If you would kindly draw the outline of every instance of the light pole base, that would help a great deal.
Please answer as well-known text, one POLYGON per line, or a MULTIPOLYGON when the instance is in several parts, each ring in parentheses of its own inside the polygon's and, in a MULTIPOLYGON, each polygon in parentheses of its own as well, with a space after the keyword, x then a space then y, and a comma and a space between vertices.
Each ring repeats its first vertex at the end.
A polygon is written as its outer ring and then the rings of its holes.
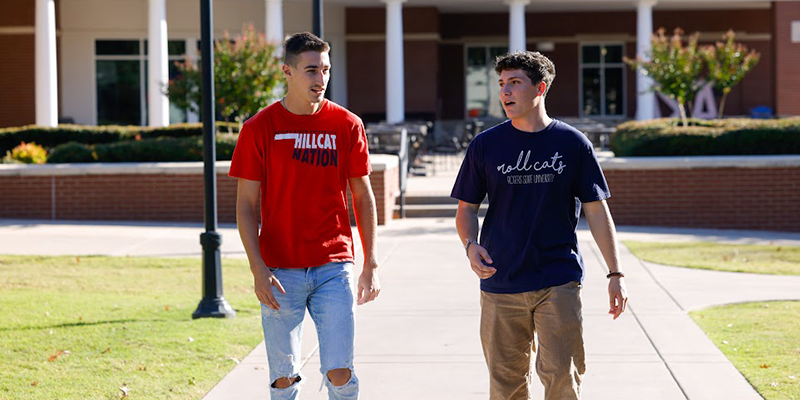
POLYGON ((236 314, 235 312, 224 298, 224 297, 208 297, 202 299, 196 310, 192 315, 192 319, 205 318, 233 318, 236 314))

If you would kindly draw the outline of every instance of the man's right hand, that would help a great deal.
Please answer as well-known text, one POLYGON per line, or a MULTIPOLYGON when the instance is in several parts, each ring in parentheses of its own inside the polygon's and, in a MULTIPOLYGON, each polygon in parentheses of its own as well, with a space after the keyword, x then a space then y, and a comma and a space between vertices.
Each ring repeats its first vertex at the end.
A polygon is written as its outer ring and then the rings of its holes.
POLYGON ((496 269, 487 264, 492 264, 493 262, 486 249, 477 243, 472 243, 468 249, 468 254, 472 270, 476 273, 480 279, 487 279, 494 275, 496 271, 496 269))
POLYGON ((270 308, 275 310, 279 310, 280 306, 274 296, 272 289, 273 286, 284 295, 286 292, 277 278, 266 266, 263 266, 254 270, 254 280, 255 292, 260 302, 270 308))

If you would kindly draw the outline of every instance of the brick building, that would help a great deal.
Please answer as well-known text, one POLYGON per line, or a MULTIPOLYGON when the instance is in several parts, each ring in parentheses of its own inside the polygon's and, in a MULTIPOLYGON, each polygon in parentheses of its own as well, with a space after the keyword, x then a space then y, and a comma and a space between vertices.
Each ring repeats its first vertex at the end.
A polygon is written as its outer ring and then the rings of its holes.
MULTIPOLYGON (((646 52, 652 29, 682 27, 687 33, 699 32, 701 42, 712 43, 732 28, 738 40, 761 53, 761 62, 729 96, 725 112, 729 115, 747 115, 752 107, 767 106, 780 116, 800 115, 800 1, 721 1, 515 0, 511 1, 459 0, 329 0, 325 2, 324 37, 333 44, 331 98, 369 120, 436 119, 461 119, 467 117, 502 117, 491 64, 494 56, 512 49, 539 50, 553 59, 557 67, 556 89, 548 94, 548 110, 556 117, 645 118, 652 116, 653 96, 640 93, 649 83, 621 63, 622 56, 646 52)), ((2 0, 0 10, 0 127, 30 124, 54 125, 58 121, 85 124, 165 125, 172 122, 197 120, 170 106, 158 88, 174 72, 174 62, 196 59, 199 39, 199 3, 195 0, 2 0)), ((298 0, 215 0, 215 35, 238 32, 248 22, 274 40, 311 27, 311 2, 298 0)))

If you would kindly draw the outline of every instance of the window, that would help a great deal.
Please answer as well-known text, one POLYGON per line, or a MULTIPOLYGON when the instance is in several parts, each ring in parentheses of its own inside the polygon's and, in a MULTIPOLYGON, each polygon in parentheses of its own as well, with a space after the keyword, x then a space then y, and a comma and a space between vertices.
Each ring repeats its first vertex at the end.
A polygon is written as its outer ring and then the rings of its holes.
POLYGON ((625 116, 625 65, 623 61, 624 48, 623 44, 599 43, 582 44, 580 50, 580 72, 581 116, 625 116))
MULTIPOLYGON (((147 125, 147 40, 95 40, 97 111, 97 125, 117 124, 122 125, 147 125)), ((185 60, 186 40, 168 40, 169 80, 178 76, 177 63, 185 60)), ((170 104, 170 123, 185 122, 188 116, 181 110, 170 104)))
POLYGON ((494 70, 495 58, 508 52, 507 46, 467 46, 466 51, 466 113, 468 117, 473 118, 489 117, 504 118, 505 116, 501 106, 497 81, 497 75, 494 70))

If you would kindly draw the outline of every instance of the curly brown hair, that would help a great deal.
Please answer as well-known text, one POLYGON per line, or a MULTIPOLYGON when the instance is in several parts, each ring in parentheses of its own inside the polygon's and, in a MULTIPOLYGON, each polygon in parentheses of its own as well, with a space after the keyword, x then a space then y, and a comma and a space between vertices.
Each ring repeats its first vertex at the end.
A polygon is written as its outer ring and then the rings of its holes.
POLYGON ((498 75, 503 71, 514 70, 523 70, 531 80, 532 84, 537 84, 544 81, 546 88, 543 97, 547 94, 555 78, 556 74, 554 63, 550 59, 538 52, 524 51, 512 52, 497 57, 495 61, 495 70, 498 75))

